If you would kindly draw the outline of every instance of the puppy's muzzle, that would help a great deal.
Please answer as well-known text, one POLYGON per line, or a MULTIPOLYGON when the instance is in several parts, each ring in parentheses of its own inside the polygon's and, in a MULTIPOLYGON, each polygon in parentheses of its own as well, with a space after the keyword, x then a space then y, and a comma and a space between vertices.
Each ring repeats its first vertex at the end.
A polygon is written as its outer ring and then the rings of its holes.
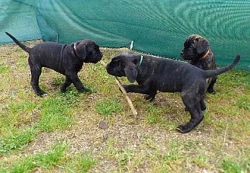
POLYGON ((98 57, 99 58, 95 58, 97 59, 93 62, 95 63, 99 62, 102 58, 103 56, 101 53, 98 57))
POLYGON ((89 62, 94 63, 94 64, 98 62, 102 59, 103 56, 101 52, 97 53, 94 53, 90 59, 89 57, 89 62))
POLYGON ((110 63, 106 65, 106 69, 108 73, 112 75, 112 69, 110 63))
POLYGON ((107 63, 106 69, 108 73, 109 74, 114 76, 121 77, 125 75, 118 69, 116 68, 118 67, 116 67, 110 63, 108 65, 107 63))

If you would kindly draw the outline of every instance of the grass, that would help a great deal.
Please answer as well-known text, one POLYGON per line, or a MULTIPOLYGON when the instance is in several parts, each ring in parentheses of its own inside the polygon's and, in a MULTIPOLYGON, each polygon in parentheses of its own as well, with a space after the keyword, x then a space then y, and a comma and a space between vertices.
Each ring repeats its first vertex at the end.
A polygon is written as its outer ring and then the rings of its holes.
POLYGON ((70 125, 72 120, 71 119, 70 115, 71 113, 71 109, 69 105, 65 100, 58 98, 47 98, 49 99, 44 99, 41 104, 40 120, 37 126, 42 131, 50 132, 55 130, 56 129, 64 130, 65 129, 70 125))
POLYGON ((114 113, 116 113, 121 111, 121 105, 119 104, 119 100, 115 98, 111 99, 106 99, 101 101, 96 104, 96 111, 100 114, 106 116, 110 116, 114 113))
POLYGON ((0 168, 1 173, 2 172, 13 172, 18 173, 29 172, 33 172, 36 170, 44 171, 49 170, 54 170, 55 172, 59 172, 63 171, 68 172, 86 172, 95 165, 95 160, 89 155, 75 154, 72 156, 67 155, 66 151, 68 150, 68 146, 64 144, 58 143, 57 143, 47 152, 45 153, 41 153, 33 155, 30 155, 23 158, 17 159, 11 163, 7 161, 6 162, 1 164, 2 168, 0 168))
POLYGON ((224 172, 228 172, 241 173, 246 171, 247 168, 249 171, 250 166, 249 161, 248 159, 245 163, 240 163, 237 161, 232 160, 232 159, 227 158, 225 159, 224 159, 221 166, 222 166, 223 173, 224 172))
POLYGON ((13 131, 9 131, 9 133, 2 135, 0 141, 0 154, 3 153, 10 152, 8 151, 14 150, 21 149, 31 141, 34 140, 35 136, 36 136, 36 132, 31 128, 27 128, 29 129, 19 129, 14 132, 13 131))
POLYGON ((66 150, 66 146, 65 146, 61 144, 56 144, 51 150, 46 153, 42 154, 41 153, 34 155, 27 156, 16 160, 11 163, 6 162, 5 164, 9 164, 9 166, 5 168, 2 168, 3 171, 10 172, 32 172, 35 168, 40 167, 44 169, 49 169, 58 164, 63 159, 65 150, 66 150))
POLYGON ((148 115, 147 113, 146 119, 149 124, 154 124, 159 123, 164 121, 162 109, 158 109, 158 108, 151 104, 147 104, 146 107, 145 111, 146 110, 148 110, 148 115))
MULTIPOLYGON (((250 150, 249 145, 250 137, 250 73, 238 70, 233 70, 219 76, 215 90, 216 94, 206 94, 207 109, 204 113, 205 117, 203 122, 192 132, 184 135, 179 133, 175 130, 178 125, 187 122, 191 116, 184 109, 179 93, 158 93, 154 102, 150 103, 144 99, 143 95, 128 93, 139 114, 137 118, 133 117, 125 98, 118 88, 113 77, 107 74, 105 69, 100 63, 94 64, 85 64, 79 75, 81 80, 87 88, 91 89, 91 92, 82 94, 78 93, 74 86, 70 86, 66 93, 60 93, 60 86, 65 78, 52 70, 44 69, 40 79, 41 86, 49 95, 41 99, 35 95, 30 85, 30 72, 27 63, 27 54, 15 45, 0 45, 0 172, 165 172, 250 172, 250 150), (99 128, 100 121, 107 123, 107 128, 99 128)), ((107 63, 115 55, 127 49, 103 49, 103 60, 107 63)), ((121 83, 128 84, 127 78, 121 78, 121 83)), ((26 42, 32 46, 38 42, 26 42)))

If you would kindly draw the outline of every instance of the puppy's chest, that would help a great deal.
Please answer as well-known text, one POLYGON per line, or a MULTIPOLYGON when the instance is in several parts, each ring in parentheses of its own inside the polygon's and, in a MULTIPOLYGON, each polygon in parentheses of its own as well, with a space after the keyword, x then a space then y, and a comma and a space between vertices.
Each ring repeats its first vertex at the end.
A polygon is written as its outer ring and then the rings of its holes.
POLYGON ((67 70, 68 69, 75 71, 77 71, 77 72, 81 70, 83 65, 83 61, 82 63, 77 57, 73 57, 71 54, 67 54, 63 56, 62 56, 60 60, 61 61, 60 65, 67 70))
POLYGON ((67 68, 65 69, 68 69, 79 72, 82 68, 83 66, 83 62, 72 61, 69 63, 67 63, 65 67, 67 68))

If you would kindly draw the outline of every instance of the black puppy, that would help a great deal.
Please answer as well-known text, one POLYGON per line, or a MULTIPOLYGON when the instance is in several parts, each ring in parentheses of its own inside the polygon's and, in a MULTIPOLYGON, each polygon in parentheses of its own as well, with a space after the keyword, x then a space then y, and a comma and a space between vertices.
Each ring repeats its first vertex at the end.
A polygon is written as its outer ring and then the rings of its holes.
POLYGON ((84 63, 96 63, 101 60, 102 54, 99 49, 99 46, 94 42, 90 40, 84 40, 70 44, 60 44, 52 42, 47 42, 38 44, 32 48, 26 46, 20 42, 12 35, 6 32, 7 35, 18 45, 25 51, 29 53, 29 57, 28 60, 31 72, 31 84, 33 89, 38 96, 43 96, 47 94, 44 91, 40 89, 39 84, 39 78, 41 74, 42 67, 46 67, 54 70, 66 76, 66 81, 61 87, 61 92, 66 92, 67 87, 72 83, 73 83, 79 92, 90 91, 84 87, 79 78, 77 74, 81 69, 84 63))
MULTIPOLYGON (((218 68, 217 67, 215 61, 215 57, 213 52, 211 50, 209 45, 209 41, 205 38, 199 35, 195 34, 194 34, 192 35, 191 35, 186 39, 184 43, 184 47, 182 51, 181 52, 181 57, 185 60, 186 60, 191 64, 195 66, 204 70, 209 70, 218 68)), ((214 76, 207 81, 207 92, 212 93, 214 92, 214 86, 216 82, 217 78, 217 76, 214 76)))
POLYGON ((125 90, 128 92, 132 92, 146 94, 150 96, 150 97, 154 97, 157 91, 166 92, 181 92, 181 96, 184 104, 191 115, 191 119, 188 123, 178 126, 178 130, 183 133, 187 133, 196 127, 203 119, 203 115, 202 111, 206 110, 206 106, 204 101, 206 89, 206 79, 220 74, 225 72, 233 68, 237 64, 240 59, 240 56, 237 56, 233 63, 227 66, 220 69, 212 70, 203 70, 187 63, 163 58, 159 58, 150 56, 144 56, 126 53, 122 53, 113 58, 106 68, 108 73, 114 76, 126 76, 132 84, 135 80, 140 85, 124 85, 125 90))

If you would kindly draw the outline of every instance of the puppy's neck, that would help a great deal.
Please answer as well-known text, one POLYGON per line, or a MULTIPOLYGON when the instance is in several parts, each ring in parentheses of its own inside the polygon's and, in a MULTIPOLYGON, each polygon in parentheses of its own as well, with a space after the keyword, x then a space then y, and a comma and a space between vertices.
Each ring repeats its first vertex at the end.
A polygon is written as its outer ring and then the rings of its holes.
POLYGON ((141 68, 144 60, 145 60, 145 57, 142 55, 135 55, 130 58, 132 58, 132 62, 135 64, 137 69, 141 68))
POLYGON ((80 60, 82 61, 80 57, 77 56, 76 50, 77 48, 76 49, 76 44, 75 42, 73 46, 72 49, 73 47, 73 52, 75 56, 76 57, 80 60))
POLYGON ((209 48, 207 51, 199 60, 203 60, 207 58, 207 57, 210 52, 209 48))
POLYGON ((138 66, 139 69, 141 65, 144 58, 143 54, 142 56, 141 54, 139 63, 138 66))

